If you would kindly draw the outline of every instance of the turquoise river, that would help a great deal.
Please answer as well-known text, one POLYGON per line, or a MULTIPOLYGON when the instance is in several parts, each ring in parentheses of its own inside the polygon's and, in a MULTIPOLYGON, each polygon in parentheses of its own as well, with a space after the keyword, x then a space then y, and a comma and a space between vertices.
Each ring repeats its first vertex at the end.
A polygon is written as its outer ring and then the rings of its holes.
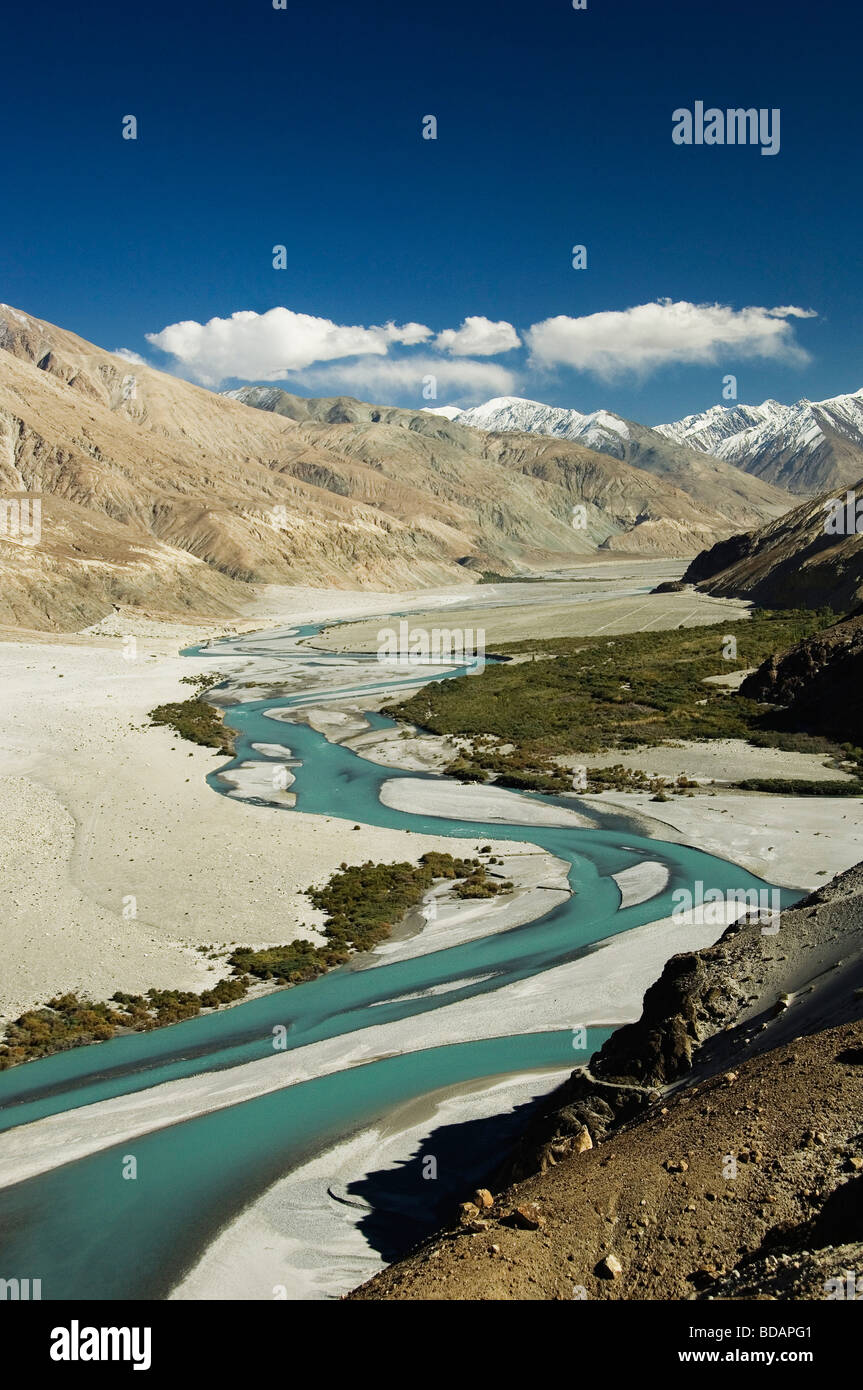
MULTIPOLYGON (((518 824, 520 800, 514 797, 511 824, 464 821, 391 809, 380 800, 381 784, 399 777, 437 776, 378 766, 303 724, 272 720, 266 711, 296 708, 412 682, 380 680, 380 668, 367 657, 357 657, 357 683, 330 690, 232 704, 225 719, 236 732, 236 756, 222 771, 267 757, 253 746, 289 738, 298 811, 377 826, 484 841, 530 841, 569 864, 571 898, 523 926, 401 961, 335 970, 320 979, 149 1033, 134 1034, 63 1053, 0 1073, 0 1131, 81 1109, 81 1128, 87 1127, 86 1106, 184 1078, 273 1057, 273 1028, 286 1025, 288 1050, 405 1018, 417 1020, 415 1049, 309 1079, 136 1137, 137 1181, 115 1180, 130 1142, 113 1145, 0 1190, 0 1276, 41 1278, 43 1299, 165 1299, 226 1225, 284 1175, 404 1103, 449 1086, 573 1065, 571 1029, 507 1035, 504 1015, 501 1036, 424 1048, 422 1015, 445 1004, 493 991, 576 958, 606 938, 671 914, 673 890, 701 881, 720 891, 770 887, 738 866, 690 847, 639 835, 623 816, 600 816, 597 829, 518 824), (647 859, 663 863, 669 875, 665 889, 647 901, 624 909, 614 875, 647 859)), ((255 642, 247 638, 189 650, 188 655, 208 659, 237 651, 254 658, 255 642)), ((315 637, 317 626, 284 631, 284 672, 297 660, 295 643, 315 637)), ((589 1051, 602 1043, 609 1030, 592 1029, 588 1037, 589 1051)), ((266 658, 279 654, 279 634, 267 634, 266 658)), ((215 794, 230 790, 217 772, 209 779, 215 794)), ((371 712, 368 721, 377 729, 391 722, 371 712)), ((536 795, 533 799, 568 806, 578 803, 536 795)))

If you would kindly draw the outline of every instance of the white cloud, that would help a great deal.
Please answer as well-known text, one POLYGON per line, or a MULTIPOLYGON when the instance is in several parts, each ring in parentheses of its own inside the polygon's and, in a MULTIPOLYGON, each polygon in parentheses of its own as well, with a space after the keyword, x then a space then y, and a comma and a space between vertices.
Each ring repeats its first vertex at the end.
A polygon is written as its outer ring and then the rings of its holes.
POLYGON ((483 316, 467 316, 458 330, 448 329, 440 332, 435 340, 435 347, 457 356, 490 356, 509 351, 520 346, 520 339, 512 324, 506 321, 492 321, 483 316))
POLYGON ((145 366, 148 365, 146 361, 143 357, 131 350, 126 348, 114 350, 112 355, 116 356, 132 364, 145 366))
POLYGON ((518 383, 515 374, 506 368, 492 363, 463 359, 457 361, 425 355, 414 355, 397 358, 364 357, 353 362, 314 367, 295 374, 292 381, 322 394, 348 394, 381 399, 391 394, 407 397, 415 396, 418 404, 434 404, 423 397, 424 379, 434 376, 437 391, 456 398, 459 402, 475 404, 491 396, 515 394, 518 383))
POLYGON ((277 307, 262 314, 242 310, 225 319, 214 318, 205 324, 186 320, 145 336, 151 344, 176 358, 195 379, 211 387, 231 377, 248 380, 275 380, 314 364, 357 355, 386 354, 393 343, 414 344, 430 336, 431 330, 415 322, 400 328, 391 323, 381 327, 343 326, 330 320, 277 307))
POLYGON ((608 380, 627 372, 645 373, 665 365, 678 363, 711 364, 726 358, 761 358, 803 363, 810 357, 796 342, 788 319, 814 317, 814 312, 790 306, 771 308, 752 306, 737 310, 725 305, 676 302, 667 299, 618 311, 605 311, 579 318, 557 316, 533 325, 525 336, 531 352, 531 366, 567 366, 608 380))
POLYGON ((782 318, 800 318, 804 319, 818 317, 817 312, 813 310, 807 310, 793 306, 781 306, 764 311, 772 316, 782 318))
POLYGON ((412 321, 399 327, 392 323, 388 323, 384 330, 389 336, 391 341, 407 345, 415 345, 426 341, 432 334, 432 330, 426 326, 412 321))
MULTIPOLYGON (((242 311, 204 323, 184 320, 147 335, 147 341, 174 359, 171 370, 213 388, 229 379, 252 381, 291 381, 325 393, 346 392, 385 399, 388 395, 421 396, 424 377, 435 376, 438 390, 468 404, 493 396, 517 394, 519 384, 515 371, 487 359, 523 345, 512 323, 467 315, 459 328, 435 332, 423 323, 346 325, 279 306, 262 313, 242 311)), ((570 367, 609 380, 631 371, 643 375, 663 366, 681 363, 708 364, 756 357, 800 363, 810 359, 796 341, 794 320, 815 317, 812 311, 793 306, 732 308, 728 306, 662 300, 617 311, 605 311, 578 318, 561 315, 534 324, 524 336, 531 368, 570 367)), ((144 363, 138 355, 122 348, 117 355, 130 362, 144 363)))

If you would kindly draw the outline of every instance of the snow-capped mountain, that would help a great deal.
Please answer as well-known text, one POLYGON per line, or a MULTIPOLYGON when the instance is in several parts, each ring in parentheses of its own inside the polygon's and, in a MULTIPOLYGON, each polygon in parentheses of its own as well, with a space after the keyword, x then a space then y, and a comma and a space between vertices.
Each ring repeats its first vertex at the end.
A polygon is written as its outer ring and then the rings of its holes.
MULTIPOLYGON (((496 397, 482 405, 462 411, 450 406, 431 411, 459 423, 490 431, 540 433, 574 440, 591 449, 634 463, 648 445, 656 452, 659 436, 686 450, 719 459, 756 478, 793 493, 808 495, 856 484, 863 476, 863 390, 819 402, 803 400, 789 406, 770 399, 757 406, 738 404, 727 407, 716 405, 706 411, 648 429, 603 409, 589 414, 516 397, 496 397)), ((651 466, 642 459, 637 466, 651 466)))
POLYGON ((760 407, 741 404, 730 407, 716 405, 705 411, 687 416, 678 421, 655 426, 657 431, 680 442, 714 454, 730 438, 739 437, 747 430, 769 426, 771 421, 777 421, 783 413, 793 409, 768 399, 760 407))
POLYGON ((817 403, 804 399, 788 407, 770 399, 759 406, 715 407, 672 423, 655 426, 656 431, 676 442, 723 459, 751 473, 798 493, 809 494, 856 483, 863 474, 863 390, 817 403))
POLYGON ((550 406, 534 401, 516 397, 500 397, 492 399, 477 407, 461 411, 450 406, 435 409, 427 408, 428 413, 443 415, 462 424, 489 431, 539 433, 573 440, 588 448, 625 459, 627 442, 630 438, 629 424, 620 417, 606 411, 599 411, 586 415, 575 410, 550 406))

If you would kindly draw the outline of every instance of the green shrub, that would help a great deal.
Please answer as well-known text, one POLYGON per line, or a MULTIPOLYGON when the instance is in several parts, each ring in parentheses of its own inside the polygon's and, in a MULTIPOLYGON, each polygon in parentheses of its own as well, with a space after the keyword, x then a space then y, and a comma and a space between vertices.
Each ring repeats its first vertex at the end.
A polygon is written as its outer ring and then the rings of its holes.
POLYGON ((820 780, 787 778, 760 778, 756 777, 739 780, 734 785, 740 789, 785 795, 859 797, 863 796, 863 782, 833 779, 820 780))
POLYGON ((221 712, 197 696, 181 702, 170 702, 158 706, 150 712, 149 717, 154 725, 164 725, 172 728, 182 737, 197 744, 216 748, 227 756, 234 752, 233 736, 224 726, 221 712))

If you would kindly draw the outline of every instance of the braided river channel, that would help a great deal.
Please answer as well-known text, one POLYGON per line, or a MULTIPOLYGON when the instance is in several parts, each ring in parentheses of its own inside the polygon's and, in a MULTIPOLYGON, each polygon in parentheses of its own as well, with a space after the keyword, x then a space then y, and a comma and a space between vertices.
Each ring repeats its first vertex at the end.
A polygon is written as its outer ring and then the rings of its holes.
MULTIPOLYGON (((315 1175, 323 1204, 283 1201, 280 1234, 287 1266, 307 1276, 250 1278, 241 1297, 335 1297, 391 1258, 462 1200, 542 1093, 590 1056, 611 1031, 600 1016, 567 1018, 564 1000, 558 1026, 525 1026, 524 1006, 514 1026, 508 1000, 538 998, 548 974, 585 959, 611 939, 671 916, 673 890, 702 884, 723 891, 771 887, 741 868, 697 849, 647 836, 635 821, 582 806, 578 798, 498 792, 506 817, 486 821, 443 815, 388 806, 380 790, 405 778, 447 784, 442 775, 377 765, 291 715, 349 698, 362 709, 363 696, 423 683, 385 670, 372 656, 334 657, 309 647, 320 628, 312 625, 223 641, 186 652, 198 662, 241 655, 277 671, 294 693, 221 704, 227 724, 236 732, 235 757, 208 778, 214 794, 237 795, 232 770, 283 762, 289 745, 295 807, 275 801, 281 815, 303 813, 356 823, 478 842, 527 842, 568 865, 569 896, 529 922, 400 959, 397 952, 379 952, 314 980, 164 1028, 59 1053, 0 1073, 0 1132, 47 1154, 42 1172, 0 1188, 0 1276, 40 1279, 42 1299, 169 1299, 233 1224, 300 1173, 315 1175), (395 1114, 427 1118, 426 1136, 374 1175, 376 1148, 368 1145, 340 1183, 341 1159, 356 1136, 384 1133, 395 1114), (663 866, 664 887, 629 906, 615 877, 644 863, 663 866), (499 1115, 446 1109, 434 1120, 440 1098, 483 1094, 498 1099, 499 1115), (475 1010, 495 1020, 473 1037, 453 1035, 444 1020, 475 1010), (327 1203, 346 1233, 327 1253, 327 1203), (317 687, 295 689, 302 673, 315 670, 317 687), (427 1155, 435 1155, 436 1182, 428 1179, 427 1155), (582 1052, 574 1052, 574 1031, 583 1028, 582 1052), (282 1047, 273 1051, 276 1029, 284 1030, 282 1047), (133 1158, 135 1180, 120 1177, 133 1158), (507 1079, 520 1079, 520 1089, 507 1093, 507 1079), (364 1033, 381 1045, 363 1050, 364 1033), (330 669, 338 682, 320 688, 330 669)), ((371 729, 394 727, 382 714, 366 713, 371 729)), ((444 680, 464 673, 457 666, 431 675, 444 680)), ((801 895, 782 890, 783 903, 801 895)))

